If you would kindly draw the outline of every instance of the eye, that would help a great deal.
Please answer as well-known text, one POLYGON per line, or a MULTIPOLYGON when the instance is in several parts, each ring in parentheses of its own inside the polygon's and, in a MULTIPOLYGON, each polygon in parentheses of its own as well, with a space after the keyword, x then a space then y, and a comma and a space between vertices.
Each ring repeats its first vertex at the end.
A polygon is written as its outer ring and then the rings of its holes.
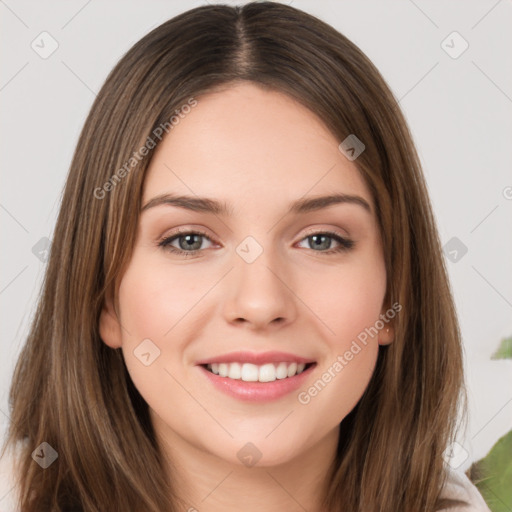
POLYGON ((198 230, 199 231, 177 231, 179 233, 165 238, 158 243, 158 246, 163 248, 168 251, 176 254, 183 255, 186 257, 195 255, 200 251, 202 244, 201 238, 205 238, 211 241, 211 239, 205 233, 198 230), (172 245, 177 240, 179 248, 172 245))
MULTIPOLYGON (((202 250, 202 239, 206 238, 207 240, 212 241, 207 234, 199 230, 184 230, 163 239, 158 244, 158 246, 169 252, 187 257, 194 256, 202 250), (172 244, 178 242, 178 247, 172 244)), ((316 252, 327 255, 347 251, 354 248, 355 242, 342 236, 337 233, 328 231, 318 231, 310 233, 301 240, 306 240, 310 241, 310 248, 316 252), (332 239, 339 245, 331 249, 332 239), (318 250, 316 249, 328 249, 326 250, 318 250)))
POLYGON ((325 255, 347 251, 353 248, 355 244, 354 241, 344 237, 335 232, 327 231, 316 231, 318 232, 309 233, 308 236, 303 239, 309 241, 311 247, 315 251, 325 255), (335 240, 339 247, 331 248, 331 240, 335 240), (317 251, 318 248, 323 249, 330 249, 328 250, 317 251))

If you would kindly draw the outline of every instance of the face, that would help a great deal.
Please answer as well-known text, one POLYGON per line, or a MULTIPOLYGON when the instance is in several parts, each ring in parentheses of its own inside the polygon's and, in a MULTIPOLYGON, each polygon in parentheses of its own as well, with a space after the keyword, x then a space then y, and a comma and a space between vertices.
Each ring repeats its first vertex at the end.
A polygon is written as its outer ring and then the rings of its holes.
POLYGON ((379 346, 392 340, 385 308, 386 275, 378 224, 371 195, 355 165, 338 150, 338 141, 314 114, 282 93, 266 91, 248 83, 198 98, 198 105, 180 121, 158 147, 146 176, 136 246, 118 287, 117 309, 108 301, 101 316, 100 329, 103 341, 112 348, 121 347, 132 381, 148 404, 158 437, 171 445, 174 440, 229 462, 242 465, 248 457, 260 457, 259 466, 282 464, 313 448, 333 433, 360 399, 374 371, 379 346), (316 198, 335 195, 339 200, 310 202, 316 198))

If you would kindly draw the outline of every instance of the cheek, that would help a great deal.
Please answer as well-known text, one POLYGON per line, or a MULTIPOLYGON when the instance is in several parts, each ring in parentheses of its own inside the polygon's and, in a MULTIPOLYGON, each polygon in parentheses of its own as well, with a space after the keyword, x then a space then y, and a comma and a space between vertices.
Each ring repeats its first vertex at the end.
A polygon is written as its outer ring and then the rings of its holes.
POLYGON ((119 301, 121 305, 121 319, 134 341, 141 338, 149 338, 158 340, 160 346, 164 347, 164 340, 172 339, 172 331, 181 319, 189 313, 204 292, 201 287, 195 286, 185 272, 179 271, 174 271, 167 265, 139 262, 135 257, 124 276, 119 289, 119 301))
POLYGON ((318 368, 317 379, 299 397, 299 402, 305 406, 310 406, 331 425, 336 425, 354 408, 366 389, 374 371, 379 349, 378 340, 378 330, 374 327, 381 313, 386 289, 386 276, 384 264, 377 251, 368 257, 359 259, 353 264, 336 268, 331 275, 323 277, 323 295, 318 287, 311 299, 319 308, 316 312, 324 324, 329 327, 329 332, 324 339, 328 342, 328 349, 318 368))
POLYGON ((119 289, 120 318, 123 328, 123 338, 122 349, 126 365, 132 379, 141 394, 149 403, 157 397, 166 396, 176 384, 170 373, 172 365, 183 353, 182 345, 187 338, 187 315, 205 292, 198 286, 193 286, 183 272, 171 272, 168 265, 164 268, 158 264, 150 264, 135 256, 123 277, 119 289))
POLYGON ((323 330, 332 348, 338 351, 346 349, 360 334, 363 339, 366 332, 369 339, 377 338, 374 331, 367 331, 379 319, 386 290, 386 274, 382 260, 375 257, 361 259, 350 264, 335 267, 314 281, 314 286, 310 286, 307 300, 315 313, 324 326, 323 330))
POLYGON ((367 388, 374 371, 379 349, 377 342, 364 346, 359 343, 352 345, 350 349, 337 352, 334 357, 323 365, 316 378, 309 387, 301 391, 298 397, 298 401, 312 417, 321 417, 323 428, 332 428, 340 423, 353 409, 359 401, 367 388))

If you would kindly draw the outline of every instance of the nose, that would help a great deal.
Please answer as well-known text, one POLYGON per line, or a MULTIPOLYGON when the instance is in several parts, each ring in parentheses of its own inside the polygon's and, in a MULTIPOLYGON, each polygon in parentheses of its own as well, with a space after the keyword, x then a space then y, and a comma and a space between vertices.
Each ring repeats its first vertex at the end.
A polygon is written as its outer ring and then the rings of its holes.
POLYGON ((280 261, 273 251, 264 250, 262 254, 252 263, 247 262, 236 254, 234 256, 234 268, 226 281, 227 291, 225 295, 224 312, 225 319, 232 324, 246 324, 251 330, 259 331, 292 323, 296 316, 296 297, 293 291, 293 280, 289 271, 285 269, 284 262, 280 261))

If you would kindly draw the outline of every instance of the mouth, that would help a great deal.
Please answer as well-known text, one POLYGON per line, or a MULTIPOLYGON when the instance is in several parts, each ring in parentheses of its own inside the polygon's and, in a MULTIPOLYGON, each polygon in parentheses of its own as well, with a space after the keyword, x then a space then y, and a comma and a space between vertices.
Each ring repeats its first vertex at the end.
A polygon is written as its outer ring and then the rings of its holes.
POLYGON ((306 385, 317 363, 314 359, 300 356, 292 353, 271 351, 259 352, 241 350, 201 360, 195 363, 209 384, 215 389, 235 399, 254 403, 274 401, 289 396, 301 387, 306 385))
POLYGON ((254 403, 275 401, 291 395, 301 387, 306 386, 314 369, 317 365, 317 361, 288 353, 280 352, 272 352, 258 353, 243 351, 239 351, 195 362, 197 366, 208 382, 215 389, 235 399, 254 403))
POLYGON ((308 370, 316 364, 315 362, 307 363, 302 363, 282 361, 260 365, 249 363, 236 362, 214 363, 202 364, 201 366, 211 373, 225 378, 247 382, 256 382, 265 383, 292 378, 308 370))

